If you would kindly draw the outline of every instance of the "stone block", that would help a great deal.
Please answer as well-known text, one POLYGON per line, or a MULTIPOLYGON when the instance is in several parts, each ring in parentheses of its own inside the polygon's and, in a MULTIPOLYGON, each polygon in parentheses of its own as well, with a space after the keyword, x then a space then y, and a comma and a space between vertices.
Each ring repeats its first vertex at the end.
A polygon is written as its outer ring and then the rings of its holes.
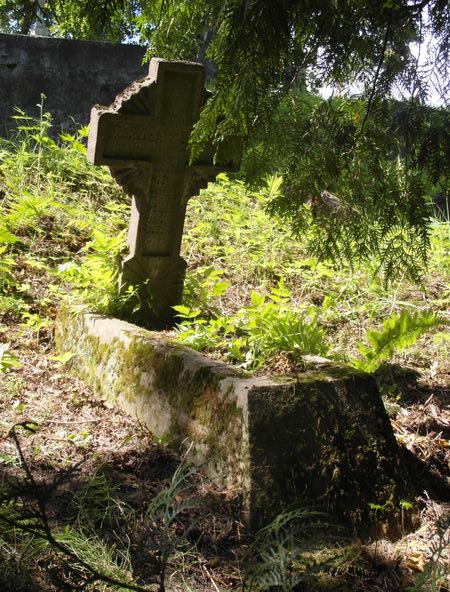
POLYGON ((412 500, 413 494, 391 427, 375 383, 370 376, 326 363, 315 364, 292 379, 277 380, 263 377, 247 377, 234 368, 208 358, 161 335, 118 320, 90 314, 72 316, 61 310, 56 327, 56 343, 60 351, 74 351, 74 371, 93 387, 95 395, 114 402, 147 425, 154 435, 186 450, 190 461, 221 486, 241 490, 244 517, 252 529, 258 528, 287 508, 306 505, 331 513, 363 536, 382 532, 394 535, 400 524, 400 500, 412 500), (375 517, 369 504, 375 504, 385 509, 375 517))

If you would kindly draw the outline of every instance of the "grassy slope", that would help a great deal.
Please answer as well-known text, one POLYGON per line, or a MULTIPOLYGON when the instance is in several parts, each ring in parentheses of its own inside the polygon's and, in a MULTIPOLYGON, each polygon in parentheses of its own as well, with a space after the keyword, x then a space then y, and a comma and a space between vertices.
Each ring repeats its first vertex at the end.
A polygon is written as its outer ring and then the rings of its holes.
MULTIPOLYGON (((66 371, 65 358, 55 359, 51 346, 51 325, 57 305, 65 297, 105 312, 119 312, 125 303, 116 298, 115 257, 123 250, 128 204, 104 170, 94 170, 86 164, 81 138, 66 137, 64 149, 57 146, 46 134, 47 119, 37 126, 26 120, 21 142, 0 145, 0 342, 11 344, 3 349, 1 384, 2 434, 0 461, 6 481, 25 477, 10 429, 17 422, 33 421, 32 430, 18 429, 19 439, 32 473, 44 484, 72 468, 53 493, 46 490, 52 526, 73 525, 67 544, 94 562, 105 552, 100 567, 129 581, 132 563, 135 576, 148 583, 161 565, 159 554, 152 546, 163 536, 165 525, 149 518, 149 500, 167 484, 178 460, 154 442, 139 424, 91 399, 89 391, 66 371), (120 533, 119 549, 127 549, 125 565, 117 569, 118 553, 110 550, 118 541, 113 532, 120 533), (85 544, 92 537, 96 551, 85 544)), ((432 309, 446 317, 450 301, 450 231, 448 223, 433 223, 430 268, 420 288, 404 281, 387 288, 374 276, 377 261, 352 269, 318 262, 304 251, 302 242, 291 237, 280 220, 269 218, 264 208, 279 188, 274 180, 261 192, 248 192, 243 184, 223 179, 190 202, 183 248, 189 267, 185 296, 186 315, 201 312, 184 337, 224 357, 261 371, 282 372, 300 369, 299 360, 286 345, 286 324, 276 325, 281 335, 274 350, 270 331, 264 356, 260 345, 232 333, 237 323, 251 335, 250 318, 256 333, 261 333, 260 318, 274 311, 292 311, 320 332, 320 342, 326 343, 330 354, 344 359, 357 355, 356 345, 369 328, 377 327, 395 311, 432 309), (205 332, 211 318, 217 327, 205 332)), ((375 549, 353 547, 331 563, 333 589, 404 590, 425 567, 429 544, 421 547, 418 542, 432 533, 434 520, 445 513, 444 499, 449 501, 450 374, 449 369, 450 342, 443 326, 378 370, 378 378, 391 414, 394 429, 416 477, 423 517, 419 530, 403 546, 378 545, 375 549)), ((193 589, 239 588, 243 574, 240 563, 247 544, 236 514, 236 501, 195 475, 187 475, 188 487, 178 495, 179 500, 202 497, 211 512, 201 516, 194 540, 182 534, 196 510, 185 508, 168 530, 180 534, 180 551, 173 552, 170 566, 182 587, 184 578, 193 589)), ((64 589, 61 580, 85 578, 83 568, 61 560, 61 552, 25 546, 19 532, 5 534, 0 559, 9 567, 4 576, 8 589, 64 589), (47 560, 56 567, 44 577, 42 566, 47 560)), ((29 489, 15 502, 17 511, 31 510, 33 520, 42 521, 29 489)), ((93 584, 91 590, 113 589, 106 584, 93 584)), ((300 571, 306 552, 293 562, 300 571)), ((290 573, 290 566, 278 561, 278 569, 290 573)))

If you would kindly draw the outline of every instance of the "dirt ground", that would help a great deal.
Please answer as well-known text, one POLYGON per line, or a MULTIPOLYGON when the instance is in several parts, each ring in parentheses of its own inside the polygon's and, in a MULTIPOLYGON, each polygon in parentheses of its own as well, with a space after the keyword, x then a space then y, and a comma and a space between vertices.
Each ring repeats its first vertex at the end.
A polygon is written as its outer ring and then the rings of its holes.
MULTIPOLYGON (((84 516, 106 543, 112 547, 128 538, 126 546, 139 581, 154 591, 159 551, 151 544, 144 515, 151 499, 169 483, 180 462, 176 452, 156 441, 144 426, 119 410, 95 399, 87 386, 70 373, 70 362, 59 359, 53 350, 51 325, 36 332, 16 325, 13 319, 3 316, 1 340, 11 342, 11 350, 22 364, 0 376, 0 467, 3 485, 20 489, 16 496, 27 516, 37 516, 36 487, 45 493, 46 517, 51 528, 69 523, 82 524, 84 516), (98 501, 98 516, 87 515, 97 509, 92 487, 99 481, 107 485, 109 500, 98 501), (101 514, 105 502, 110 514, 101 514)), ((413 588, 432 569, 449 568, 450 466, 450 369, 442 368, 433 375, 386 365, 377 377, 384 392, 393 383, 402 395, 387 405, 392 425, 416 487, 420 519, 415 530, 396 542, 378 541, 368 544, 358 541, 352 543, 356 550, 350 558, 327 570, 333 583, 321 588, 317 580, 296 584, 295 590, 341 590, 396 591, 411 589, 450 590, 450 582, 442 578, 438 587, 413 588)), ((170 527, 182 542, 167 563, 166 590, 219 591, 244 588, 245 564, 255 551, 239 516, 239 494, 218 489, 198 472, 187 474, 182 500, 201 500, 201 504, 188 504, 170 527)), ((106 583, 90 582, 56 551, 47 547, 24 560, 24 546, 18 543, 16 547, 4 544, 0 560, 3 564, 0 577, 1 590, 63 590, 68 589, 109 590, 106 583)))

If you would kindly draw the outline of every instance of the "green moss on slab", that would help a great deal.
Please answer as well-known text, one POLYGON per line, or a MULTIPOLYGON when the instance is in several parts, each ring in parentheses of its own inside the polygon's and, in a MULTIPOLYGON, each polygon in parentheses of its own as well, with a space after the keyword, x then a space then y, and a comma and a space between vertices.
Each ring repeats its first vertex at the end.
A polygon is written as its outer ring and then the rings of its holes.
POLYGON ((258 527, 292 504, 307 503, 339 515, 361 532, 361 527, 380 519, 380 511, 374 513, 373 507, 383 507, 383 522, 401 523, 400 500, 413 498, 384 408, 373 380, 366 375, 340 367, 320 366, 318 370, 308 369, 298 375, 296 381, 290 379, 273 382, 258 379, 241 382, 234 371, 210 362, 201 363, 201 356, 180 345, 140 329, 133 329, 105 343, 85 326, 82 319, 65 318, 66 326, 58 329, 65 348, 78 351, 83 359, 79 366, 81 375, 93 385, 95 392, 110 400, 116 399, 132 412, 147 413, 148 424, 157 437, 169 439, 177 445, 186 440, 194 443, 191 453, 197 463, 206 462, 209 474, 223 475, 248 487, 251 526, 258 527), (246 388, 246 394, 240 399, 235 388, 246 388), (228 387, 225 392, 222 381, 231 377, 237 378, 226 383, 228 387))
POLYGON ((252 527, 257 528, 272 516, 291 504, 302 503, 339 516, 362 535, 379 532, 389 525, 393 536, 400 531, 402 519, 400 504, 401 499, 412 499, 413 493, 389 423, 374 383, 366 376, 356 387, 352 377, 340 380, 312 381, 310 376, 301 375, 296 385, 288 392, 281 393, 278 388, 265 392, 256 392, 249 400, 249 417, 250 447, 253 485, 251 502, 255 508, 263 508, 263 516, 256 516, 252 527), (380 504, 386 507, 383 519, 375 522, 370 504, 380 504))
POLYGON ((59 336, 66 334, 63 341, 67 342, 68 336, 76 343, 76 349, 81 350, 83 361, 78 367, 81 374, 92 386, 96 394, 111 401, 122 400, 132 407, 145 404, 146 399, 149 407, 161 400, 165 401, 172 411, 170 426, 167 433, 155 435, 171 440, 175 445, 187 438, 204 447, 211 457, 228 457, 234 448, 238 455, 242 437, 242 412, 237 406, 232 388, 222 396, 220 392, 220 382, 227 376, 237 375, 234 371, 217 372, 216 366, 191 366, 186 361, 186 348, 159 335, 154 337, 142 329, 131 330, 127 335, 128 343, 117 337, 106 343, 84 330, 82 317, 75 318, 62 312, 59 316, 59 336), (230 443, 225 436, 229 431, 232 435, 230 443))

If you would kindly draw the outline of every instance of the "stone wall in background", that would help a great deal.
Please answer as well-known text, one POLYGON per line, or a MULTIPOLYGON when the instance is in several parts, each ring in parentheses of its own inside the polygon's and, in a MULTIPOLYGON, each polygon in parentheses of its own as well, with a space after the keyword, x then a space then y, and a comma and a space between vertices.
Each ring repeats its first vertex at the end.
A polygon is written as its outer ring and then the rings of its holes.
POLYGON ((0 135, 4 135, 15 124, 11 117, 14 113, 14 107, 19 107, 29 114, 38 117, 41 93, 45 94, 44 109, 52 114, 55 130, 73 128, 74 124, 88 124, 91 108, 95 103, 109 105, 123 88, 133 81, 146 75, 148 70, 148 64, 142 65, 142 59, 145 52, 144 48, 134 45, 118 45, 101 42, 79 41, 19 35, 0 34, 0 135))

